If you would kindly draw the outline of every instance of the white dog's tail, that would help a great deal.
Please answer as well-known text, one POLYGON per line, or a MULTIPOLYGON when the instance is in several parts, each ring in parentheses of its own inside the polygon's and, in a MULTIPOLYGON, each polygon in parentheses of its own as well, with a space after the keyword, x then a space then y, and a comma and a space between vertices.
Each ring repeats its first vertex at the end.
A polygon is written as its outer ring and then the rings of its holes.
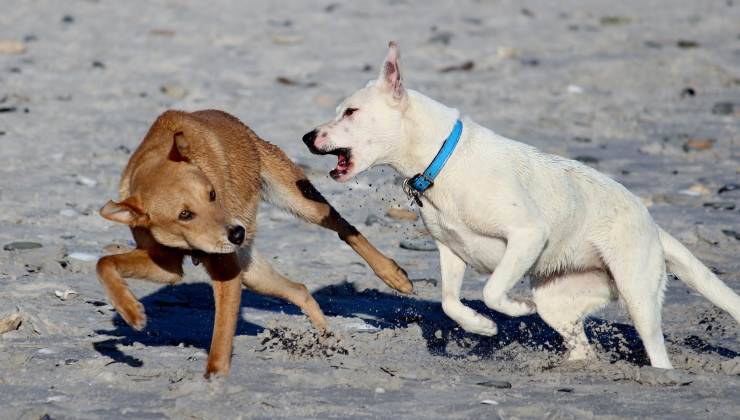
POLYGON ((729 313, 736 321, 740 324, 740 297, 705 266, 682 244, 666 232, 660 229, 660 238, 665 254, 668 270, 674 274, 681 280, 704 296, 715 305, 729 313))

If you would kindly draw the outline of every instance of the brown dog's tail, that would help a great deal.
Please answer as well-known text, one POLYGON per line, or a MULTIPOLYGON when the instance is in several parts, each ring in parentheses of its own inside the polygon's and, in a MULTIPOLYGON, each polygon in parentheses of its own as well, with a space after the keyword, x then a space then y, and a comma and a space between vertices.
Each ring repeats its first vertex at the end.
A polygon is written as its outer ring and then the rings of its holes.
POLYGON ((262 183, 262 196, 264 200, 311 223, 318 224, 336 231, 340 234, 355 233, 354 228, 339 215, 316 188, 310 182, 302 169, 292 162, 282 150, 273 144, 257 138, 256 143, 260 158, 260 176, 262 183))
POLYGON ((411 293, 413 288, 404 271, 393 261, 382 254, 353 226, 342 217, 310 182, 301 168, 296 165, 276 146, 255 137, 255 142, 259 152, 261 168, 262 196, 264 200, 309 222, 337 232, 340 238, 361 256, 381 279, 392 288, 404 293, 411 293))

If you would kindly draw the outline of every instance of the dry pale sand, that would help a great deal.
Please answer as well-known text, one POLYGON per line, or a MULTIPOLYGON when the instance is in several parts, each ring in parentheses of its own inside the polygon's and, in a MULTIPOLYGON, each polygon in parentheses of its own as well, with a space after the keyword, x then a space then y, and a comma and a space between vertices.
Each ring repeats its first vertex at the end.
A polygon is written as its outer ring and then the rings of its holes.
POLYGON ((480 299, 481 277, 470 271, 463 293, 469 304, 497 320, 501 333, 494 339, 465 334, 440 311, 437 253, 400 249, 401 240, 425 241, 422 225, 386 218, 387 208, 408 206, 394 172, 378 167, 348 184, 336 184, 327 177, 333 159, 311 156, 299 139, 304 132, 333 115, 334 104, 375 76, 389 38, 400 41, 406 84, 465 112, 492 129, 557 154, 578 158, 613 176, 645 200, 658 223, 678 237, 735 289, 740 291, 740 189, 731 190, 740 170, 740 4, 735 0, 549 1, 545 0, 320 2, 33 0, 0 5, 0 245, 26 240, 43 245, 37 249, 0 251, 0 319, 20 313, 21 324, 0 336, 0 418, 236 418, 240 417, 479 418, 738 418, 740 411, 739 325, 679 281, 669 281, 663 322, 676 372, 648 369, 640 341, 621 307, 614 304, 588 321, 590 337, 599 348, 599 362, 562 364, 563 343, 537 316, 511 319, 485 309, 480 299), (303 315, 286 303, 245 292, 231 377, 209 383, 201 378, 211 331, 213 304, 206 274, 190 266, 186 282, 168 287, 131 282, 151 321, 144 332, 134 332, 112 311, 94 274, 94 259, 108 243, 127 246, 130 233, 101 219, 95 211, 115 194, 120 171, 155 117, 166 109, 218 108, 234 113, 304 166, 321 191, 380 248, 399 261, 416 281, 416 295, 407 298, 393 293, 335 236, 264 206, 260 216, 259 244, 284 274, 308 284, 341 339, 318 345, 303 315))

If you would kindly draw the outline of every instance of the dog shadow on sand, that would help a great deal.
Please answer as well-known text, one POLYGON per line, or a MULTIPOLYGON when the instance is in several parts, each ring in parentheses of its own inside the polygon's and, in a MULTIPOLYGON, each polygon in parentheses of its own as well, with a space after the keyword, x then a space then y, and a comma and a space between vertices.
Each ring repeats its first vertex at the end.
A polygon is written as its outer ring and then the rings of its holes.
MULTIPOLYGON (((512 318, 491 310, 478 300, 464 300, 465 304, 494 320, 500 332, 492 338, 466 333, 443 313, 440 302, 383 292, 373 289, 357 291, 352 284, 346 282, 321 288, 313 294, 327 317, 339 316, 360 318, 366 323, 380 329, 401 328, 418 323, 430 354, 451 358, 473 355, 483 358, 494 358, 500 356, 497 352, 513 342, 534 350, 564 353, 565 349, 561 337, 536 315, 512 318), (448 352, 448 347, 456 347, 455 352, 448 352)), ((127 325, 117 313, 113 320, 114 328, 110 330, 99 330, 95 333, 116 337, 96 342, 92 345, 98 352, 118 362, 134 367, 142 366, 143 362, 121 350, 120 346, 129 346, 136 342, 149 346, 176 346, 182 343, 189 346, 205 349, 209 348, 214 316, 214 302, 211 286, 207 283, 187 283, 164 287, 141 299, 149 321, 144 331, 137 331, 127 325)), ((586 330, 591 342, 609 354, 613 361, 623 360, 639 365, 650 365, 636 330, 630 325, 614 323, 591 317, 586 323, 586 330)), ((297 315, 302 314, 298 308, 284 301, 243 291, 242 306, 259 310, 297 315)), ((727 357, 736 357, 740 354, 732 350, 714 346, 696 336, 689 336, 680 344, 701 353, 712 353, 727 357)), ((253 336, 262 332, 264 328, 239 317, 236 334, 253 336)))

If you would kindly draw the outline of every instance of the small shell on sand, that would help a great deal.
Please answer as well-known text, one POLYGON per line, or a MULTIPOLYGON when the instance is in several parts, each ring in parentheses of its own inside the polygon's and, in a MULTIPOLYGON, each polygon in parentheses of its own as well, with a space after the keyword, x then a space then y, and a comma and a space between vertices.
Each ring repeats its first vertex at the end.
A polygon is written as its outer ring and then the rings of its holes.
POLYGON ((63 301, 64 301, 68 300, 72 295, 76 295, 79 294, 75 291, 71 289, 67 289, 63 291, 59 290, 54 290, 54 294, 63 301))
POLYGON ((96 261, 99 257, 98 255, 89 253, 81 252, 73 252, 68 255, 71 259, 88 262, 96 261))
POLYGON ((83 185, 89 187, 94 187, 97 185, 97 181, 88 177, 83 176, 79 174, 76 178, 76 183, 80 185, 83 185))

